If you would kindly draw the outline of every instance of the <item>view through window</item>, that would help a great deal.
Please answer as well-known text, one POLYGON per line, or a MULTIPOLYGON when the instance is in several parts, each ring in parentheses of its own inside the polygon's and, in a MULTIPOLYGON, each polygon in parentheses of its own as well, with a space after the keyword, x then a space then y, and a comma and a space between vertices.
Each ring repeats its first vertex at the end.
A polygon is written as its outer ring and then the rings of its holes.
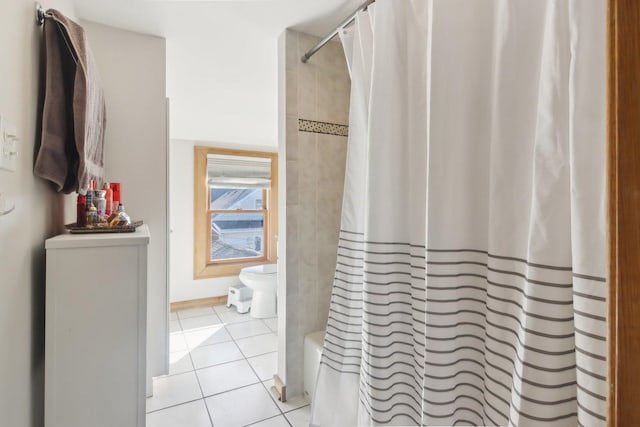
POLYGON ((259 189, 233 188, 217 188, 213 185, 210 190, 210 208, 209 212, 211 228, 210 235, 211 246, 210 261, 216 261, 233 260, 245 258, 260 258, 264 257, 265 227, 265 219, 267 212, 264 205, 265 194, 269 190, 259 189))

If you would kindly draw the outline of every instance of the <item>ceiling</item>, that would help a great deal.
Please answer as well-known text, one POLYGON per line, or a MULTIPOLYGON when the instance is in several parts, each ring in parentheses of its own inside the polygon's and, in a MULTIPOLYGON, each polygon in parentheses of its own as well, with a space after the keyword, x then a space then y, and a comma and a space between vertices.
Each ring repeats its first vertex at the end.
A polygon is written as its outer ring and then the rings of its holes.
POLYGON ((207 141, 273 147, 277 147, 278 103, 278 37, 288 28, 322 37, 334 28, 364 0, 232 0, 222 1, 198 0, 73 0, 78 18, 128 30, 166 38, 166 63, 167 95, 171 101, 170 134, 172 139, 207 141))
POLYGON ((291 28, 318 36, 322 36, 332 29, 360 4, 361 0, 174 0, 75 0, 76 12, 80 18, 133 31, 155 35, 167 38, 202 37, 219 37, 221 33, 228 30, 234 33, 240 28, 251 28, 252 32, 260 32, 266 37, 276 37, 286 28, 291 28))

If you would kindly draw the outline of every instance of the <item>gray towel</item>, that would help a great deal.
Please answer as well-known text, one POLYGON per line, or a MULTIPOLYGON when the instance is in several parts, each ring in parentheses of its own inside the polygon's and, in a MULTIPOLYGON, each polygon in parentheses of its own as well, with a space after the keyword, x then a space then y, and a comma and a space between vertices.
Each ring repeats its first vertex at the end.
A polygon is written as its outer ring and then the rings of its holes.
POLYGON ((90 50, 84 28, 52 9, 47 12, 53 17, 45 20, 43 32, 44 36, 46 71, 45 92, 42 121, 41 144, 34 168, 35 174, 54 183, 59 191, 85 193, 91 179, 100 179, 103 175, 103 163, 104 133, 106 121, 104 96, 95 62, 90 50))

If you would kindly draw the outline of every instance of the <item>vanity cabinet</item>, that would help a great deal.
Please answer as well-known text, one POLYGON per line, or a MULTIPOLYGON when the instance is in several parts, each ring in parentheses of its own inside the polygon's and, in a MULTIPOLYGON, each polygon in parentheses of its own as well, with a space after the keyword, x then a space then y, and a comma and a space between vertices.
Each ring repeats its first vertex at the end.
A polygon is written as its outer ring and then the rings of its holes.
POLYGON ((74 235, 66 234, 46 240, 45 409, 45 427, 144 427, 145 421, 147 285, 147 248, 150 236, 147 226, 142 224, 134 233, 74 235))

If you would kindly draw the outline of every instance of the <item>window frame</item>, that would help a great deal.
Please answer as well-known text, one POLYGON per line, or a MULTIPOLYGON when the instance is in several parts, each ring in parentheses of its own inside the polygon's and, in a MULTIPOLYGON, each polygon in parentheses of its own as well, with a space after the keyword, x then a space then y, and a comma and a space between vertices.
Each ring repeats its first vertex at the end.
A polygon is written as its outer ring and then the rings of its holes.
MULTIPOLYGON (((194 280, 239 275, 241 268, 249 266, 276 262, 276 253, 278 217, 278 182, 277 153, 256 151, 240 150, 201 146, 194 146, 194 280), (271 158, 271 188, 263 191, 263 209, 256 211, 265 213, 264 228, 264 256, 257 258, 244 258, 214 261, 210 259, 211 245, 211 218, 212 212, 233 212, 222 210, 211 210, 210 199, 210 186, 208 185, 207 158, 208 154, 233 155, 237 156, 271 158)), ((248 213, 255 210, 244 210, 248 213)))

